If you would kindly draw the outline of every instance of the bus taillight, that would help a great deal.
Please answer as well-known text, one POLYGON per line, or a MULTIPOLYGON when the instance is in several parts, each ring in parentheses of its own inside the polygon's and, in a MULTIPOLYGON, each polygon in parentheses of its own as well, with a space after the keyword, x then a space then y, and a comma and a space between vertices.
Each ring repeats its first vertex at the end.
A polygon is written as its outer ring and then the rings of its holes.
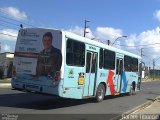
POLYGON ((16 68, 17 67, 13 66, 12 71, 12 75, 15 76, 16 76, 16 68))
POLYGON ((55 74, 54 80, 56 81, 60 80, 60 71, 57 71, 55 74))

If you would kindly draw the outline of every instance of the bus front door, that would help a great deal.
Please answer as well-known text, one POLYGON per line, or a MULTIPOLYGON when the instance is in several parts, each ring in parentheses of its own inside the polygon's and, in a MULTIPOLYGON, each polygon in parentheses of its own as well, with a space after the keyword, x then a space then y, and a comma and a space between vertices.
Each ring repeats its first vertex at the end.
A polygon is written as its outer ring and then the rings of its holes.
POLYGON ((116 58, 116 71, 115 82, 114 82, 116 86, 116 89, 117 93, 121 93, 121 89, 122 85, 121 87, 122 83, 122 79, 123 65, 123 59, 121 58, 116 58))
POLYGON ((95 88, 96 81, 97 67, 97 53, 88 51, 87 53, 86 62, 86 68, 85 81, 83 94, 84 98, 86 96, 93 96, 95 91, 94 92, 95 88))

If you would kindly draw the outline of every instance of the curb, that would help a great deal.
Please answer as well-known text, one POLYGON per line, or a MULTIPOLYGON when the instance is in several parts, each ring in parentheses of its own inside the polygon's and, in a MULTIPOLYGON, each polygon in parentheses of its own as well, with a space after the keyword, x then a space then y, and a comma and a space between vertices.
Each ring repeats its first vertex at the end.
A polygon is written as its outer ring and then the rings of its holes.
POLYGON ((0 83, 0 88, 11 88, 11 83, 2 83, 1 85, 0 83))
POLYGON ((118 116, 111 119, 109 120, 123 120, 123 116, 122 118, 123 114, 126 115, 128 115, 138 111, 145 108, 150 105, 155 101, 158 100, 160 100, 160 96, 157 97, 153 99, 155 100, 151 101, 147 101, 147 102, 136 107, 126 112, 121 115, 118 116))
MULTIPOLYGON (((155 100, 149 101, 147 102, 134 108, 129 111, 125 113, 124 114, 128 115, 141 110, 149 106, 154 102, 155 102, 155 101, 160 99, 160 96, 157 97, 153 99, 155 100)), ((121 119, 123 119, 122 117, 121 119)))
POLYGON ((142 82, 153 82, 160 81, 160 80, 142 80, 142 82))

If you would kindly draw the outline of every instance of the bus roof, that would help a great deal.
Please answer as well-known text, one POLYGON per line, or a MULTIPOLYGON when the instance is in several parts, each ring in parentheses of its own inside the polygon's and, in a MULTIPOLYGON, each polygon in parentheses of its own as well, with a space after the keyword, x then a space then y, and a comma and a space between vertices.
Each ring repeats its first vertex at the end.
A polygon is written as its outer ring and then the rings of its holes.
POLYGON ((113 51, 126 55, 130 56, 135 58, 142 59, 141 57, 137 55, 123 50, 110 46, 100 42, 93 40, 92 40, 88 38, 83 37, 67 31, 65 31, 64 30, 66 37, 79 41, 90 44, 96 46, 107 49, 113 51))

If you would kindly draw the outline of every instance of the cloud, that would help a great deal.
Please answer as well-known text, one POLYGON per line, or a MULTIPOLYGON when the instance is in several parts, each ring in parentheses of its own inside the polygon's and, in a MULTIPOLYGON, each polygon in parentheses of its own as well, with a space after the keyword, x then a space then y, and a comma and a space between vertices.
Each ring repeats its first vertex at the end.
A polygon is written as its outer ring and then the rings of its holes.
MULTIPOLYGON (((81 36, 84 36, 84 28, 78 26, 74 26, 76 27, 73 27, 66 31, 68 31, 74 33, 81 36)), ((89 32, 87 33, 86 33, 86 37, 91 39, 94 38, 92 31, 88 28, 87 27, 86 32, 89 32)))
MULTIPOLYGON (((151 59, 155 58, 160 57, 159 53, 160 49, 160 44, 155 44, 156 43, 160 43, 160 27, 158 27, 156 28, 151 30, 147 30, 142 32, 138 34, 131 34, 126 38, 122 38, 116 41, 115 45, 114 46, 122 49, 133 53, 136 54, 141 55, 140 50, 142 47, 144 52, 143 54, 147 56, 151 59), (156 45, 148 45, 150 44, 154 44, 156 45)), ((96 29, 92 31, 89 28, 90 32, 90 38, 96 38, 105 43, 107 43, 107 40, 111 40, 112 43, 117 38, 121 36, 123 36, 123 30, 115 28, 109 27, 97 27, 96 29)), ((68 30, 69 31, 77 34, 83 36, 83 28, 81 27, 76 26, 68 30)))
POLYGON ((155 19, 156 18, 160 23, 160 10, 156 10, 153 15, 155 19))
POLYGON ((143 57, 145 61, 147 60, 151 61, 153 59, 160 57, 160 53, 159 55, 160 49, 160 28, 158 27, 156 28, 151 30, 147 30, 142 32, 139 34, 130 34, 127 39, 126 38, 124 45, 126 46, 122 46, 122 49, 124 49, 135 54, 141 55, 139 54, 141 54, 141 50, 140 50, 142 47, 143 51, 143 55, 144 55, 143 57))
POLYGON ((0 39, 4 41, 16 41, 17 37, 18 31, 13 29, 4 29, 0 30, 0 39))
MULTIPOLYGON (((86 37, 92 39, 94 38, 94 40, 101 41, 105 43, 106 43, 107 40, 110 40, 112 42, 118 37, 122 36, 123 35, 123 31, 120 29, 118 29, 110 27, 97 27, 96 30, 91 31, 91 29, 87 28, 87 30, 85 30, 89 33, 86 33, 86 37)), ((81 36, 83 36, 84 32, 84 28, 78 26, 74 27, 73 27, 66 31, 72 32, 81 36)), ((119 43, 119 41, 116 42, 119 43)))
POLYGON ((139 40, 139 45, 141 45, 154 44, 156 45, 149 46, 145 46, 143 47, 147 49, 145 50, 144 48, 144 50, 148 52, 144 53, 146 54, 152 58, 152 59, 160 56, 159 54, 160 50, 160 44, 155 44, 156 43, 160 43, 160 29, 158 26, 157 28, 150 30, 145 31, 143 32, 138 36, 137 37, 138 42, 139 40))
MULTIPOLYGON (((91 29, 87 28, 87 30, 86 30, 88 33, 86 35, 87 38, 93 39, 97 41, 103 42, 103 43, 107 44, 107 40, 110 40, 111 42, 111 44, 119 37, 123 36, 123 31, 120 29, 118 29, 110 27, 97 27, 95 30, 91 31, 91 29)), ((81 36, 83 36, 84 32, 84 28, 77 26, 75 27, 73 27, 70 29, 66 31, 72 32, 81 36)), ((117 43, 113 45, 117 48, 121 48, 121 46, 118 46, 121 44, 121 40, 117 40, 116 42, 117 43)))
POLYGON ((27 20, 27 16, 25 12, 21 11, 18 9, 14 7, 2 7, 1 6, 0 11, 6 15, 7 15, 14 18, 18 20, 27 20))
POLYGON ((110 27, 97 27, 96 30, 96 37, 104 41, 109 40, 113 43, 115 39, 121 36, 122 36, 123 32, 121 29, 118 29, 110 27))

